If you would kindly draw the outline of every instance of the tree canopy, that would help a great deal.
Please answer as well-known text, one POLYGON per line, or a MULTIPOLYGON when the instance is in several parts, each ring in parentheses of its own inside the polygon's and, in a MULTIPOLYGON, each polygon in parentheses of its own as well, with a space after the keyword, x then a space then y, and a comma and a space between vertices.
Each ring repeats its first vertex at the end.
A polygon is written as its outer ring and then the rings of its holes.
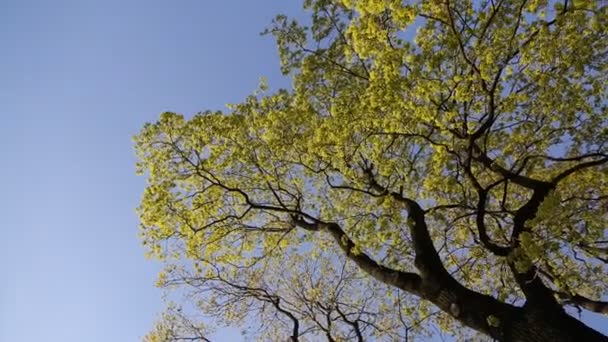
POLYGON ((608 6, 600 0, 484 0, 476 1, 304 0, 311 20, 302 24, 279 14, 266 33, 276 38, 283 72, 293 78, 293 88, 270 92, 264 83, 258 91, 224 112, 205 111, 188 118, 176 113, 163 113, 157 122, 146 124, 135 139, 139 170, 149 179, 139 210, 142 240, 151 255, 167 263, 157 284, 184 294, 189 308, 173 305, 147 338, 151 341, 207 340, 211 325, 243 327, 249 337, 264 340, 403 340, 445 332, 459 337, 484 336, 507 341, 603 341, 607 338, 581 322, 571 308, 608 314, 608 232, 608 108, 607 104, 608 6))

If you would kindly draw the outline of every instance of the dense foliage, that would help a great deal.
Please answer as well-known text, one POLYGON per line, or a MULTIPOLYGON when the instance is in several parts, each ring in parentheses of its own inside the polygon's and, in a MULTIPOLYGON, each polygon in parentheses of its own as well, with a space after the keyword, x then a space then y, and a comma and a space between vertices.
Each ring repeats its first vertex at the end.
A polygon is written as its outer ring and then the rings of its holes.
POLYGON ((269 93, 266 86, 226 112, 203 112, 187 119, 176 113, 163 113, 157 123, 146 124, 135 140, 140 169, 149 179, 139 211, 142 225, 141 236, 151 255, 167 262, 158 285, 184 293, 190 308, 172 307, 147 338, 151 341, 169 341, 187 337, 205 341, 211 324, 243 327, 250 338, 265 340, 399 340, 439 333, 439 329, 460 337, 481 334, 501 340, 556 341, 574 339, 604 341, 603 337, 564 311, 566 306, 608 314, 605 298, 608 288, 608 113, 607 105, 608 7, 603 1, 483 0, 479 1, 305 0, 305 7, 312 16, 307 27, 280 15, 266 32, 276 37, 284 73, 293 76, 293 88, 269 93))

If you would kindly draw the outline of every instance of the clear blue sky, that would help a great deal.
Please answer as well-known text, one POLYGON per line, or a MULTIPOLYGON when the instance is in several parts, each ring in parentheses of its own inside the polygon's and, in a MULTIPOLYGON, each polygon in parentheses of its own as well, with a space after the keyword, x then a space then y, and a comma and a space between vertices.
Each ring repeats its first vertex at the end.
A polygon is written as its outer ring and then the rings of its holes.
MULTIPOLYGON (((237 102, 256 88, 260 76, 268 76, 271 85, 288 85, 278 72, 278 61, 273 39, 257 35, 277 12, 298 13, 301 1, 285 0, 120 0, 1 0, 0 5, 0 154, 0 342, 55 342, 138 341, 152 325, 161 308, 161 293, 153 287, 159 265, 145 259, 137 237, 137 219, 134 211, 144 186, 144 180, 135 176, 131 139, 144 122, 155 120, 160 112, 170 110, 188 114, 205 109, 220 109, 227 103, 237 102)), ((236 341, 229 333, 219 340, 236 341)), ((590 319, 598 329, 602 321, 590 319)))
POLYGON ((144 179, 135 176, 131 138, 145 121, 153 121, 161 111, 170 110, 187 114, 204 109, 220 109, 227 103, 238 102, 257 87, 260 76, 267 76, 273 84, 288 84, 280 79, 278 59, 272 38, 258 36, 276 12, 294 13, 300 8, 299 1, 271 0, 210 1, 206 0, 1 0, 0 5, 0 205, 0 342, 104 342, 139 341, 161 310, 161 292, 153 287, 159 265, 145 259, 137 237, 137 221, 135 210, 144 186, 144 179))

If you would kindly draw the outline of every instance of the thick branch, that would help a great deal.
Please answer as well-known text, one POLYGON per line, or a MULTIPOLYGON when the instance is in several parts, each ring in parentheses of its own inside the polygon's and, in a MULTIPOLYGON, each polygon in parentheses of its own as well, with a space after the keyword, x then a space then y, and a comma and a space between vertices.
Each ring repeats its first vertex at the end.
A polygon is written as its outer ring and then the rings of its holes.
POLYGON ((482 151, 480 147, 473 143, 473 148, 474 154, 473 158, 477 161, 481 163, 486 167, 491 170, 501 175, 506 179, 511 181, 516 184, 532 190, 543 188, 548 186, 551 184, 546 182, 525 176, 519 174, 511 171, 503 167, 489 157, 482 151))
POLYGON ((374 165, 369 165, 364 171, 368 179, 368 183, 373 190, 386 195, 390 195, 393 199, 406 205, 408 216, 408 224, 413 243, 415 254, 415 263, 423 278, 427 278, 431 276, 437 278, 451 278, 445 268, 434 246, 427 227, 425 219, 425 212, 417 202, 404 196, 399 193, 390 191, 375 180, 372 170, 374 165))
POLYGON ((576 305, 584 308, 590 311, 603 314, 608 316, 608 302, 603 301, 599 301, 593 300, 583 296, 577 294, 573 296, 562 292, 556 294, 560 299, 564 300, 565 304, 576 305))
POLYGON ((601 165, 607 162, 608 162, 608 157, 604 157, 606 158, 599 159, 578 164, 562 172, 553 179, 551 183, 556 184, 565 178, 574 173, 582 170, 588 168, 601 165))
MULTIPOLYGON (((389 268, 378 264, 364 253, 353 253, 355 245, 348 237, 338 224, 319 221, 310 222, 300 219, 294 218, 294 223, 301 228, 311 231, 325 231, 331 234, 349 259, 353 261, 363 270, 376 279, 386 284, 391 285, 428 300, 436 305, 445 312, 450 314, 467 326, 497 338, 505 335, 500 329, 489 325, 486 318, 493 314, 506 322, 512 320, 520 309, 508 304, 499 301, 492 297, 472 291, 462 286, 447 273, 440 263, 440 269, 428 269, 433 278, 422 278, 416 274, 398 271, 389 268), (436 276, 441 275, 444 271, 446 276, 436 276)), ((425 225, 416 227, 420 222, 412 224, 412 231, 425 229, 425 232, 414 232, 418 241, 424 245, 432 244, 425 225), (428 242, 421 242, 426 237, 428 242)), ((422 219, 423 210, 414 201, 411 208, 413 219, 422 219)), ((425 258, 417 262, 424 269, 434 262, 427 260, 427 246, 419 247, 425 258)), ((435 251, 436 262, 441 262, 435 251)), ((433 258, 432 254, 429 258, 433 258)))
POLYGON ((357 341, 359 342, 363 342, 364 340, 363 335, 361 331, 360 326, 357 320, 353 321, 349 320, 347 316, 340 310, 339 305, 336 305, 336 310, 342 318, 344 322, 345 322, 351 326, 352 326, 355 333, 357 337, 357 341))
POLYGON ((338 224, 334 223, 328 223, 318 220, 311 222, 295 217, 293 219, 295 225, 304 229, 312 231, 326 231, 331 235, 347 257, 356 264, 364 271, 376 279, 382 282, 396 287, 414 294, 419 294, 421 280, 420 276, 414 273, 400 271, 389 268, 379 264, 365 253, 358 251, 354 243, 346 234, 338 224))
MULTIPOLYGON (((510 268, 518 284, 526 296, 527 304, 541 307, 545 307, 547 311, 552 308, 555 310, 561 310, 561 308, 553 296, 553 291, 546 286, 538 275, 536 267, 532 266, 525 272, 518 271, 514 264, 515 260, 511 260, 509 263, 510 268)), ((527 221, 534 218, 540 205, 553 188, 552 184, 535 190, 529 201, 517 210, 513 220, 513 229, 511 239, 511 245, 513 249, 519 248, 520 244, 519 238, 521 233, 528 230, 525 225, 527 221)))
POLYGON ((292 333, 292 337, 291 335, 290 340, 294 342, 298 342, 299 340, 299 320, 290 312, 286 310, 280 306, 280 298, 276 297, 272 299, 272 302, 273 306, 280 312, 287 316, 292 322, 293 324, 292 333))
POLYGON ((476 223, 480 240, 484 246, 494 254, 498 256, 507 256, 510 252, 512 248, 498 245, 491 240, 487 233, 487 231, 484 218, 485 218, 485 210, 487 198, 487 191, 478 191, 479 199, 478 203, 476 219, 476 223))

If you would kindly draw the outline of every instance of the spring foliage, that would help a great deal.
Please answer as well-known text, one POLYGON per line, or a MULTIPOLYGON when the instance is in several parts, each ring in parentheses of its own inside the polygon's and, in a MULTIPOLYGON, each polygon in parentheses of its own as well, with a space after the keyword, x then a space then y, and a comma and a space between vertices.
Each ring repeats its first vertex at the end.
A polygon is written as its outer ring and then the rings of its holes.
MULTIPOLYGON (((279 15, 266 32, 276 38, 283 72, 293 77, 293 88, 270 93, 264 84, 252 95, 224 112, 203 112, 188 118, 176 113, 163 113, 157 122, 146 124, 135 139, 139 169, 149 180, 139 209, 142 242, 149 248, 149 255, 167 262, 167 268, 159 277, 159 286, 183 289, 195 311, 212 315, 214 324, 242 326, 250 335, 264 340, 299 338, 401 340, 409 336, 434 333, 436 326, 462 336, 473 333, 454 323, 456 319, 482 333, 498 337, 506 316, 487 314, 473 324, 465 319, 466 307, 441 305, 424 287, 427 279, 452 279, 470 290, 516 307, 550 293, 544 300, 602 312, 600 300, 608 291, 608 114, 607 103, 608 9, 601 1, 499 1, 305 0, 305 7, 311 17, 308 27, 279 15), (389 279, 388 273, 404 275, 402 284, 389 279), (531 278, 543 291, 531 288, 531 278)), ((178 336, 164 329, 158 336, 178 336)), ((186 323, 176 329, 187 335, 186 323)))

